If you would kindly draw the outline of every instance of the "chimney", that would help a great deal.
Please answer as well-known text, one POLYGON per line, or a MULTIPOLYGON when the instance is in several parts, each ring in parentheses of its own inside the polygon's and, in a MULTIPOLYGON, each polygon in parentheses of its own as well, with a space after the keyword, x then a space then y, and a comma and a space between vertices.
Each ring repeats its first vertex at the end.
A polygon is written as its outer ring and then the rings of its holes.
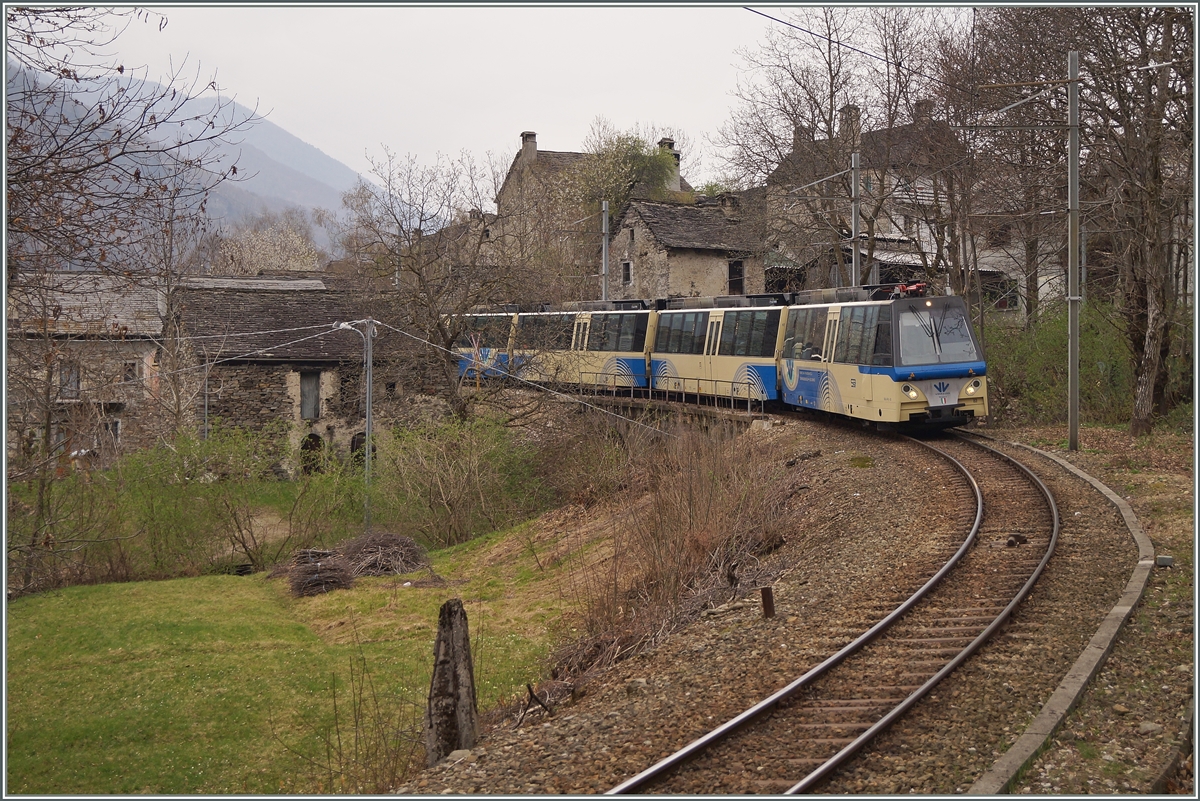
POLYGON ((667 189, 674 192, 681 192, 680 170, 681 154, 674 147, 675 143, 673 139, 668 137, 664 137, 658 141, 658 147, 667 151, 673 156, 674 162, 674 169, 672 175, 667 178, 666 185, 667 189))
POLYGON ((792 152, 795 153, 803 148, 808 144, 813 143, 813 133, 812 129, 800 123, 795 123, 793 131, 792 152))
POLYGON ((537 155, 536 133, 531 131, 526 131, 521 134, 522 145, 520 154, 522 163, 526 165, 531 165, 536 161, 537 155))
POLYGON ((848 104, 839 109, 838 138, 857 148, 859 143, 860 133, 860 110, 858 106, 852 104, 848 104))
POLYGON ((931 122, 935 103, 934 99, 923 99, 915 101, 913 116, 915 122, 923 125, 927 125, 931 122))

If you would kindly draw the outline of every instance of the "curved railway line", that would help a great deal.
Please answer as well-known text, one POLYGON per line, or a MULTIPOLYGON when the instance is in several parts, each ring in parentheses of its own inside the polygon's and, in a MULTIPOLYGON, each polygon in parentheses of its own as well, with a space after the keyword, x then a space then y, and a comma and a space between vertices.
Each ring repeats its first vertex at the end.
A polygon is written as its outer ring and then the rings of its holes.
POLYGON ((782 689, 668 757, 612 789, 608 793, 801 793, 818 787, 825 778, 928 694, 939 682, 988 641, 1030 591, 1053 553, 1058 535, 1058 511, 1051 492, 1030 470, 999 451, 955 437, 930 446, 956 465, 968 487, 971 525, 958 542, 943 544, 949 558, 923 586, 846 646, 782 689), (749 788, 742 779, 731 785, 726 766, 763 753, 773 754, 770 770, 759 773, 749 788))
POLYGON ((771 417, 763 444, 792 470, 787 489, 805 511, 785 563, 762 579, 774 586, 781 617, 765 618, 752 587, 657 645, 585 682, 562 709, 493 728, 484 742, 423 774, 399 792, 608 793, 974 793, 995 775, 1018 775, 999 765, 1022 752, 1031 760, 1041 741, 1023 751, 1023 740, 1048 736, 1037 724, 1081 666, 1118 611, 1137 601, 1149 558, 1138 528, 1116 496, 1094 480, 1052 464, 1053 457, 998 443, 998 449, 1031 466, 1057 500, 1057 512, 1028 472, 976 448, 975 437, 944 437, 930 442, 972 469, 983 503, 975 540, 956 567, 893 625, 872 631, 961 549, 977 514, 974 489, 938 454, 897 437, 877 437, 851 427, 803 425, 794 435, 788 423, 812 420, 803 413, 771 417), (998 635, 955 670, 949 664, 988 629, 998 635), (856 639, 862 649, 836 659, 831 655, 856 639), (931 678, 949 673, 934 690, 931 678), (1034 587, 1022 603, 1016 592, 1034 587), (864 746, 869 730, 881 735, 864 746))

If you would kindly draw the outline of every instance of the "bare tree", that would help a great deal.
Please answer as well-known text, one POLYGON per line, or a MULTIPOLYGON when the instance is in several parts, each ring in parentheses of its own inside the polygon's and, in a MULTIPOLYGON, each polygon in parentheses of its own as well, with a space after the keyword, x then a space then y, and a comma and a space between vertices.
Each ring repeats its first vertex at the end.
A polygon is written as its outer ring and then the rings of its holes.
POLYGON ((27 484, 22 508, 10 511, 9 563, 16 587, 38 587, 69 566, 86 541, 104 535, 95 515, 80 507, 62 480, 70 473, 72 452, 78 457, 104 443, 115 444, 120 430, 110 411, 136 400, 155 364, 145 351, 146 336, 161 327, 155 285, 162 265, 141 258, 164 231, 159 225, 164 197, 179 211, 202 216, 207 191, 236 173, 235 157, 225 152, 233 136, 254 120, 234 115, 228 99, 197 99, 216 84, 174 72, 161 85, 146 81, 145 70, 128 69, 108 51, 128 23, 162 19, 143 12, 61 7, 37 8, 7 7, 6 159, 7 189, 6 225, 9 418, 9 480, 27 484))
POLYGON ((317 271, 329 258, 315 245, 313 237, 313 225, 306 211, 295 206, 279 213, 267 211, 253 217, 236 226, 232 231, 218 234, 215 241, 215 251, 203 267, 203 272, 222 275, 253 275, 265 273, 317 271))
MULTIPOLYGON (((1081 137, 1086 153, 1084 198, 1089 207, 1088 224, 1099 233, 1090 239, 1089 260, 1100 277, 1111 270, 1111 290, 1135 369, 1131 432, 1148 434, 1155 414, 1164 412, 1190 388, 1190 369, 1185 382, 1168 392, 1169 360, 1191 361, 1187 334, 1178 342, 1176 332, 1190 316, 1191 207, 1194 173, 1192 161, 1194 97, 1193 15, 1183 8, 982 9, 979 22, 981 62, 1007 83, 1062 80, 1068 49, 1081 51, 1081 137)), ((1043 137, 1017 134, 1017 159, 1009 160, 1015 190, 1023 194, 1021 227, 1028 259, 1043 251, 1041 217, 1063 207, 1063 134, 1043 137)), ((1067 116, 1062 92, 1046 92, 1046 96, 1025 104, 1010 121, 1061 127, 1067 116)), ((1059 220, 1055 249, 1065 225, 1059 220)))
POLYGON ((385 150, 383 158, 373 161, 373 182, 363 182, 342 197, 347 218, 338 239, 349 261, 387 290, 375 297, 380 318, 409 333, 412 339, 397 341, 397 350, 416 372, 427 373, 445 395, 456 415, 466 416, 470 401, 463 392, 456 359, 451 353, 465 329, 465 314, 474 309, 510 302, 528 288, 521 260, 509 260, 510 248, 490 246, 495 215, 482 212, 496 192, 487 171, 465 154, 456 159, 441 157, 432 165, 423 165, 413 156, 399 157, 385 150))
POLYGON ((739 105, 716 141, 724 147, 725 166, 745 185, 767 184, 770 245, 780 258, 808 272, 808 286, 866 282, 881 239, 908 241, 930 278, 948 276, 957 290, 964 286, 964 147, 945 122, 934 120, 935 104, 929 73, 935 56, 935 17, 925 9, 853 9, 832 7, 807 9, 788 17, 785 28, 773 29, 758 50, 743 53, 750 76, 739 84, 739 105), (852 153, 861 154, 860 243, 852 243, 852 153), (850 274, 846 248, 865 246, 866 253, 857 276, 850 274))

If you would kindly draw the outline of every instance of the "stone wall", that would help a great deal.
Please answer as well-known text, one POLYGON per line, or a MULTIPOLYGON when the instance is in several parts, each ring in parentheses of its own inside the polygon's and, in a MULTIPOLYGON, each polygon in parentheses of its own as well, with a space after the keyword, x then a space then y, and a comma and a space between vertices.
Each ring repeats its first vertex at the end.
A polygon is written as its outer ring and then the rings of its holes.
MULTIPOLYGON (((609 296, 614 299, 648 299, 672 297, 708 297, 728 294, 728 267, 731 256, 721 251, 661 247, 637 214, 631 214, 626 219, 622 228, 610 239, 609 296), (623 261, 631 262, 631 283, 622 283, 623 261)), ((743 294, 762 293, 765 285, 763 260, 761 256, 749 256, 739 259, 743 262, 744 284, 743 294)))

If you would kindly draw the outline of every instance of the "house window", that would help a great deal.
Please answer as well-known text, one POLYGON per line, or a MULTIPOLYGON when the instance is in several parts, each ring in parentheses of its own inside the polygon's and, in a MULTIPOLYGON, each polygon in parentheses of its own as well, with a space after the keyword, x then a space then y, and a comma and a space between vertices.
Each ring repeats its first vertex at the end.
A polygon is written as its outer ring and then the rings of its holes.
POLYGON ((744 269, 742 260, 737 260, 728 262, 728 295, 740 295, 744 294, 744 269))
POLYGON ((80 367, 78 363, 72 362, 62 362, 59 369, 59 383, 60 397, 66 399, 77 399, 80 395, 80 367))
POLYGON ((632 226, 629 230, 629 241, 631 245, 634 243, 635 236, 635 232, 632 226))
POLYGON ((114 444, 119 444, 120 440, 121 422, 118 418, 113 420, 104 421, 103 425, 105 434, 109 437, 114 444))
POLYGON ((123 363, 122 378, 122 382, 133 382, 137 380, 139 376, 139 362, 135 361, 128 361, 123 363))
POLYGON ((632 265, 630 261, 623 261, 621 264, 621 276, 622 284, 627 285, 631 284, 631 279, 632 265))
POLYGON ((300 397, 301 417, 305 420, 318 420, 320 406, 319 401, 320 371, 301 371, 300 376, 300 397))

